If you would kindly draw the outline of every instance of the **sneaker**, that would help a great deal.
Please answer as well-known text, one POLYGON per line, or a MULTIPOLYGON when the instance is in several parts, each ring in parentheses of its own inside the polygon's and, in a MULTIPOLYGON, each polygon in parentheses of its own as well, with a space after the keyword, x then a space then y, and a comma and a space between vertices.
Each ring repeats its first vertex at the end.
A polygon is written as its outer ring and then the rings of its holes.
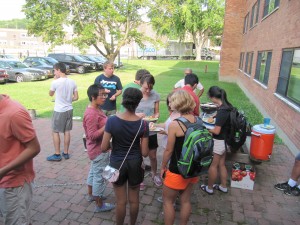
POLYGON ((142 183, 140 183, 140 191, 146 190, 145 189, 145 185, 142 181, 142 183))
POLYGON ((288 182, 284 182, 286 183, 279 183, 275 185, 274 184, 274 188, 278 190, 283 191, 287 190, 288 186, 289 188, 288 182))
POLYGON ((297 185, 293 187, 292 187, 288 185, 287 189, 285 191, 284 189, 284 194, 291 196, 299 196, 300 194, 300 190, 298 186, 297 185))
POLYGON ((54 154, 52 155, 47 157, 47 161, 61 161, 62 159, 62 158, 60 154, 58 155, 54 154))
POLYGON ((94 212, 105 212, 110 211, 115 208, 115 205, 110 203, 103 203, 101 207, 97 206, 95 208, 94 212))
POLYGON ((64 153, 63 151, 62 155, 66 160, 70 158, 70 157, 68 153, 64 153))
POLYGON ((159 187, 160 186, 162 185, 162 181, 160 177, 157 175, 156 174, 153 178, 153 181, 155 185, 159 187))

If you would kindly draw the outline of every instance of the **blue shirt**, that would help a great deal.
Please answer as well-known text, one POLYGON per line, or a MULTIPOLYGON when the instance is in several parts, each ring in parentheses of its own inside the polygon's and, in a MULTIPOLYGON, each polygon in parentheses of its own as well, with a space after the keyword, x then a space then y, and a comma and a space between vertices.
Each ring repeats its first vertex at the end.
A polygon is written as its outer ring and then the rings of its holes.
POLYGON ((142 125, 140 130, 134 143, 126 159, 138 159, 142 157, 140 146, 140 138, 149 136, 149 128, 148 123, 142 120, 131 121, 124 120, 116 116, 112 116, 108 118, 105 128, 105 131, 111 134, 112 138, 112 149, 111 156, 110 160, 114 162, 117 161, 122 161, 126 155, 138 130, 140 126, 142 121, 142 125))
POLYGON ((100 84, 105 88, 111 91, 108 94, 108 96, 105 102, 101 107, 101 109, 110 111, 111 110, 116 110, 116 100, 112 101, 110 99, 116 92, 118 90, 122 90, 122 85, 120 80, 118 76, 114 75, 110 76, 112 77, 106 77, 103 73, 96 78, 94 83, 96 84, 100 84))

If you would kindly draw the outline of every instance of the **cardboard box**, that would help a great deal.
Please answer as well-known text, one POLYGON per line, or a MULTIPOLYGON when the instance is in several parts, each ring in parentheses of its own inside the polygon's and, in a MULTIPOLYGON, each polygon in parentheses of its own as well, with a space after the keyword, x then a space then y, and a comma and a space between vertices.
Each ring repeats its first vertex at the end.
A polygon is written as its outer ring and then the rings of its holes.
POLYGON ((244 189, 253 190, 255 181, 256 173, 255 169, 253 165, 239 162, 235 162, 234 164, 233 162, 231 177, 231 187, 239 188, 244 189))

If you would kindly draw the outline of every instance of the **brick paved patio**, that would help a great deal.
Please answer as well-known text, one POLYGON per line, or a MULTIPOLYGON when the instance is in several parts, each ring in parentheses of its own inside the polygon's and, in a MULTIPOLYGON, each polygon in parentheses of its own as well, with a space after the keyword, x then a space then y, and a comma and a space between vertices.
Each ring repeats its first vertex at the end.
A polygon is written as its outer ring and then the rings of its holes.
MULTIPOLYGON (((79 224, 100 225, 107 225, 114 224, 115 218, 114 211, 102 213, 93 213, 94 203, 90 203, 85 200, 87 189, 85 182, 90 164, 87 155, 83 150, 82 137, 83 130, 81 122, 74 122, 70 151, 72 157, 68 160, 63 160, 59 162, 46 162, 46 157, 53 153, 53 146, 49 119, 37 119, 33 121, 41 144, 41 152, 35 159, 35 166, 36 174, 32 212, 33 225, 50 225, 63 224, 75 225, 79 224)), ((189 224, 218 224, 239 225, 246 224, 283 225, 300 224, 300 197, 290 197, 272 187, 275 183, 287 180, 294 162, 294 157, 285 146, 274 146, 271 161, 256 165, 257 174, 253 191, 233 188, 229 188, 229 193, 225 194, 218 192, 210 196, 200 190, 198 184, 195 189, 192 200, 193 209, 189 224)), ((140 211, 138 219, 138 223, 142 225, 163 224, 162 205, 156 200, 162 193, 161 189, 154 186, 149 175, 145 179, 146 189, 140 193, 140 211)), ((228 156, 228 170, 233 161, 248 161, 248 155, 240 153, 233 156, 228 156)), ((115 202, 112 186, 108 185, 106 192, 109 202, 115 202)), ((162 151, 159 148, 159 165, 161 161, 162 151)), ((208 180, 204 175, 201 182, 208 180)), ((0 225, 4 224, 0 216, 0 225)), ((177 219, 174 224, 180 224, 177 219)), ((126 217, 126 224, 130 219, 126 217)))

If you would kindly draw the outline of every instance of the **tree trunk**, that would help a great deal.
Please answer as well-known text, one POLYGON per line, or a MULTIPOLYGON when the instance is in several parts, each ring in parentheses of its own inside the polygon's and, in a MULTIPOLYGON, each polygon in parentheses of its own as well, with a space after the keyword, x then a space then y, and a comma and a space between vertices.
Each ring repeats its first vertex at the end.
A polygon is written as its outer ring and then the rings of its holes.
POLYGON ((202 60, 201 57, 201 50, 204 43, 204 38, 205 40, 204 33, 200 32, 194 32, 196 33, 192 33, 193 38, 196 50, 196 59, 197 61, 201 61, 202 60))

